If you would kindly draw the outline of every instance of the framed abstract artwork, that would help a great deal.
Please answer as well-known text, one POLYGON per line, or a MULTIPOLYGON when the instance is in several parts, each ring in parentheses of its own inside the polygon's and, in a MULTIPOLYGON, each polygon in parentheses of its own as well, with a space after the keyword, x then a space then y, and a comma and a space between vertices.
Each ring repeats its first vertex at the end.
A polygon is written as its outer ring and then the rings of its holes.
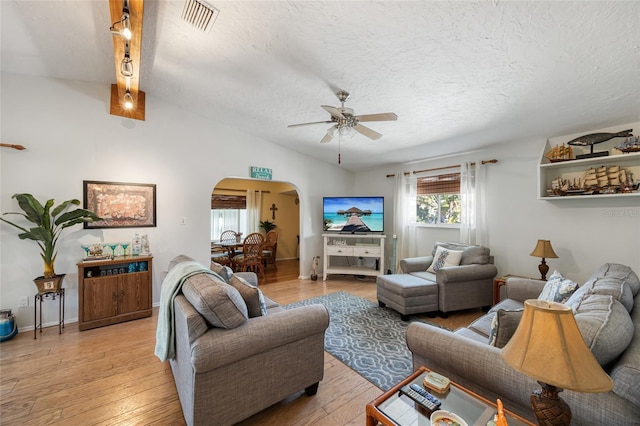
POLYGON ((156 227, 156 184, 150 184, 96 181, 83 181, 84 208, 93 211, 104 220, 84 224, 84 229, 136 227, 156 227))

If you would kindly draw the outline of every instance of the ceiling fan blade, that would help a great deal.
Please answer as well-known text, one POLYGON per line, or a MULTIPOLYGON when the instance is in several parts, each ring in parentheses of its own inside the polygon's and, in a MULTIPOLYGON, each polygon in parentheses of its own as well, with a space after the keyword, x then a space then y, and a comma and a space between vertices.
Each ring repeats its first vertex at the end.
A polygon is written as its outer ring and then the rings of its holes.
POLYGON ((352 127, 358 132, 367 137, 374 140, 380 139, 382 136, 382 134, 376 132, 371 129, 360 124, 356 124, 356 125, 352 127))
POLYGON ((331 116, 336 118, 337 119, 345 119, 344 115, 342 113, 338 108, 330 106, 325 105, 321 105, 321 107, 331 114, 331 116))
POLYGON ((369 114, 356 116, 356 119, 361 122, 382 121, 397 121, 397 114, 389 112, 391 113, 385 113, 369 114))
POLYGON ((320 142, 321 143, 326 143, 330 142, 333 138, 337 129, 337 125, 333 125, 335 126, 330 127, 327 132, 326 134, 320 142))
POLYGON ((333 121, 319 121, 317 122, 312 122, 296 124, 289 125, 287 126, 288 128, 302 126, 318 124, 324 124, 333 123, 333 121))

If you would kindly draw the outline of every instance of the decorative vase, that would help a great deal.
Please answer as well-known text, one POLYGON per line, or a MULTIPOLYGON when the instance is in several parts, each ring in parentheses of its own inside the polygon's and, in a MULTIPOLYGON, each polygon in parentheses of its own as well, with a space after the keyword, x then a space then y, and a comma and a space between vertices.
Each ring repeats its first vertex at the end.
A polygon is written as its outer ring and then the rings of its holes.
POLYGON ((38 290, 38 293, 41 294, 52 292, 59 292, 62 286, 62 282, 66 274, 60 274, 50 278, 45 278, 43 275, 33 280, 38 290))

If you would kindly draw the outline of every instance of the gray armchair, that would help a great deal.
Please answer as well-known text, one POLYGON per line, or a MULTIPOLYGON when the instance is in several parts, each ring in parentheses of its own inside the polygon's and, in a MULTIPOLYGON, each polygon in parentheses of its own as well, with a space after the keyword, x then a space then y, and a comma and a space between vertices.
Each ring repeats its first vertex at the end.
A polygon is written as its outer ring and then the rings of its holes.
POLYGON ((399 264, 403 274, 409 274, 436 283, 438 288, 438 308, 440 315, 446 317, 448 312, 479 307, 487 308, 492 305, 493 297, 493 279, 497 274, 497 269, 493 263, 494 259, 490 254, 490 249, 483 246, 446 242, 437 242, 434 246, 432 254, 428 256, 402 259, 399 264), (460 266, 443 267, 434 274, 426 271, 433 261, 438 245, 453 250, 462 251, 460 266))

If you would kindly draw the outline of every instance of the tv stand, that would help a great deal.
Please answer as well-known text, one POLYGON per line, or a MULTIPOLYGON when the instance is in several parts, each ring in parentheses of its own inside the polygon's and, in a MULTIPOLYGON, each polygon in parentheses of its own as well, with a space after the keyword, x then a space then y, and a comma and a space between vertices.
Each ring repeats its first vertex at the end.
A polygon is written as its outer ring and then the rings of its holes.
POLYGON ((323 234, 324 244, 323 273, 323 280, 327 280, 327 275, 332 274, 346 274, 368 276, 384 275, 384 247, 385 235, 381 234, 339 234, 323 234), (378 259, 374 262, 374 266, 366 265, 358 266, 357 258, 363 258, 364 263, 371 258, 378 259), (335 260, 339 257, 346 258, 348 265, 336 265, 335 260), (332 265, 332 258, 335 262, 332 265))

